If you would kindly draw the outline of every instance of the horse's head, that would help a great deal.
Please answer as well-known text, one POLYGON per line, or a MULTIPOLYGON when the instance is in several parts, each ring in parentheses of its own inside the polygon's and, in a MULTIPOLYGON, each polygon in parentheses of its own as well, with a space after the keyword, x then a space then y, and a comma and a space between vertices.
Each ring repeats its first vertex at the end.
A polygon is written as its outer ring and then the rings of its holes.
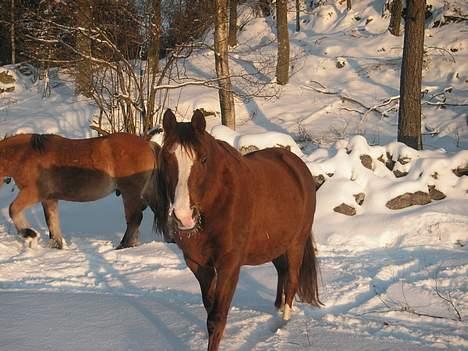
POLYGON ((209 180, 208 168, 213 165, 211 144, 214 140, 205 130, 206 122, 202 111, 196 110, 190 122, 178 123, 171 110, 166 110, 163 119, 163 126, 165 134, 160 160, 160 169, 163 174, 171 207, 171 215, 179 232, 190 232, 198 230, 202 223, 202 201, 208 192, 209 180))

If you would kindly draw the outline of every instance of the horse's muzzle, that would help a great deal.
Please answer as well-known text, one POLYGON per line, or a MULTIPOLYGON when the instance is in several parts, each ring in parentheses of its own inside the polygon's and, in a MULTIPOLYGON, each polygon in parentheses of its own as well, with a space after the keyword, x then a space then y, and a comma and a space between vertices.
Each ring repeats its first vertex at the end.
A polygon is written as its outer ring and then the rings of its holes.
POLYGON ((201 215, 200 211, 197 206, 192 206, 191 208, 192 212, 190 217, 190 215, 185 217, 186 218, 179 218, 176 214, 175 208, 174 210, 173 208, 172 215, 173 219, 178 231, 183 232, 189 232, 194 230, 198 228, 201 224, 201 215))

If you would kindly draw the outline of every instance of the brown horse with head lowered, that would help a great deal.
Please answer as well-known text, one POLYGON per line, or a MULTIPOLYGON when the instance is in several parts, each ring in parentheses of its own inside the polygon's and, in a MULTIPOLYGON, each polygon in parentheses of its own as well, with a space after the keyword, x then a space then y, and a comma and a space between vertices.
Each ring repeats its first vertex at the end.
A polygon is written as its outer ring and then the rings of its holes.
POLYGON ((163 124, 165 137, 160 156, 159 177, 166 190, 164 203, 167 210, 158 213, 167 218, 159 218, 171 224, 173 237, 183 252, 186 263, 199 281, 204 305, 207 312, 208 350, 217 350, 226 324, 228 313, 242 265, 258 265, 272 261, 278 273, 278 279, 275 306, 283 309, 283 320, 289 320, 293 301, 296 292, 302 301, 316 306, 320 304, 318 293, 318 266, 315 255, 312 227, 316 203, 314 181, 309 170, 302 160, 290 151, 280 148, 272 148, 254 152, 244 156, 226 143, 215 139, 205 131, 206 123, 203 114, 197 110, 189 123, 178 123, 169 109, 164 116, 163 124))
MULTIPOLYGON (((122 193, 127 228, 118 248, 132 247, 138 244, 138 229, 143 217, 143 211, 148 203, 142 198, 145 192, 151 192, 154 180, 149 182, 158 163, 159 146, 140 137, 124 133, 118 133, 106 136, 86 139, 69 139, 56 135, 22 134, 6 138, 0 142, 0 180, 7 176, 13 178, 19 190, 18 195, 9 207, 9 214, 19 234, 26 238, 36 237, 37 233, 31 228, 23 213, 24 210, 39 202, 41 202, 50 234, 49 246, 62 249, 63 243, 59 220, 58 200, 81 202, 93 201, 102 198, 115 191, 122 193)), ((155 211, 156 205, 150 207, 155 211)))

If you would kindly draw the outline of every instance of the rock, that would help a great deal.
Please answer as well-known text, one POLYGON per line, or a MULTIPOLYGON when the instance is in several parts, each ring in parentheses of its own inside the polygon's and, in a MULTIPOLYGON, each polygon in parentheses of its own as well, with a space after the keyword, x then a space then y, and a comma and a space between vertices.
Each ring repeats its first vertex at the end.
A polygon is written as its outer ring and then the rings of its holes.
POLYGON ((386 203, 386 207, 390 209, 395 210, 401 209, 415 205, 423 205, 427 204, 431 202, 431 198, 429 194, 421 191, 413 193, 406 193, 398 196, 391 200, 386 203))
POLYGON ((1 71, 0 74, 0 83, 2 83, 6 85, 10 84, 14 84, 15 82, 15 80, 13 76, 11 75, 6 71, 1 71))
POLYGON ((371 170, 374 168, 372 166, 373 162, 372 158, 368 155, 361 155, 360 158, 362 165, 367 168, 371 170))
POLYGON ((356 213, 356 209, 353 207, 344 203, 342 203, 342 204, 334 208, 334 211, 348 216, 354 216, 356 213))
POLYGON ((458 176, 459 177, 463 176, 467 176, 468 174, 468 165, 464 167, 459 167, 453 170, 452 170, 454 174, 458 176))
POLYGON ((248 145, 250 146, 241 146, 239 150, 242 155, 245 155, 252 152, 259 150, 259 148, 253 145, 248 145))
POLYGON ((326 180, 324 176, 320 174, 321 175, 316 176, 313 176, 313 178, 316 184, 316 190, 317 190, 324 184, 325 180, 326 180))
POLYGON ((361 192, 362 193, 355 194, 353 195, 357 204, 361 206, 363 203, 365 199, 365 194, 361 192))
POLYGON ((410 162, 411 160, 411 158, 407 157, 401 157, 403 158, 399 158, 398 161, 400 164, 404 165, 410 162))
POLYGON ((399 170, 394 170, 393 173, 397 179, 398 178, 408 175, 407 174, 409 173, 407 172, 403 172, 399 170))
POLYGON ((437 189, 436 189, 434 185, 430 185, 428 186, 430 198, 433 200, 441 200, 445 198, 446 196, 445 194, 437 189))
POLYGON ((291 151, 291 147, 290 145, 286 145, 276 144, 275 147, 283 148, 289 150, 287 151, 291 151))
POLYGON ((392 155, 389 154, 391 153, 386 152, 387 161, 384 160, 384 156, 382 154, 378 159, 378 160, 385 164, 386 167, 391 171, 392 171, 396 162, 392 160, 392 155))

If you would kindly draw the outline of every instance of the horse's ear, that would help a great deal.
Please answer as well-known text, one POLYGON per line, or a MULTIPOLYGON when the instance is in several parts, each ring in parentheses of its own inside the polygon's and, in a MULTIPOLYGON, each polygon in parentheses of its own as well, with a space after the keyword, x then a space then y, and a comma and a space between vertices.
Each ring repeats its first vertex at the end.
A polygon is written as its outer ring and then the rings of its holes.
POLYGON ((197 132, 201 133, 205 131, 206 125, 206 121, 204 115, 201 111, 197 109, 197 110, 194 111, 191 122, 192 126, 197 132))
POLYGON ((166 134, 172 130, 173 130, 176 125, 176 118, 174 114, 171 109, 167 109, 163 117, 163 127, 164 131, 166 134))

